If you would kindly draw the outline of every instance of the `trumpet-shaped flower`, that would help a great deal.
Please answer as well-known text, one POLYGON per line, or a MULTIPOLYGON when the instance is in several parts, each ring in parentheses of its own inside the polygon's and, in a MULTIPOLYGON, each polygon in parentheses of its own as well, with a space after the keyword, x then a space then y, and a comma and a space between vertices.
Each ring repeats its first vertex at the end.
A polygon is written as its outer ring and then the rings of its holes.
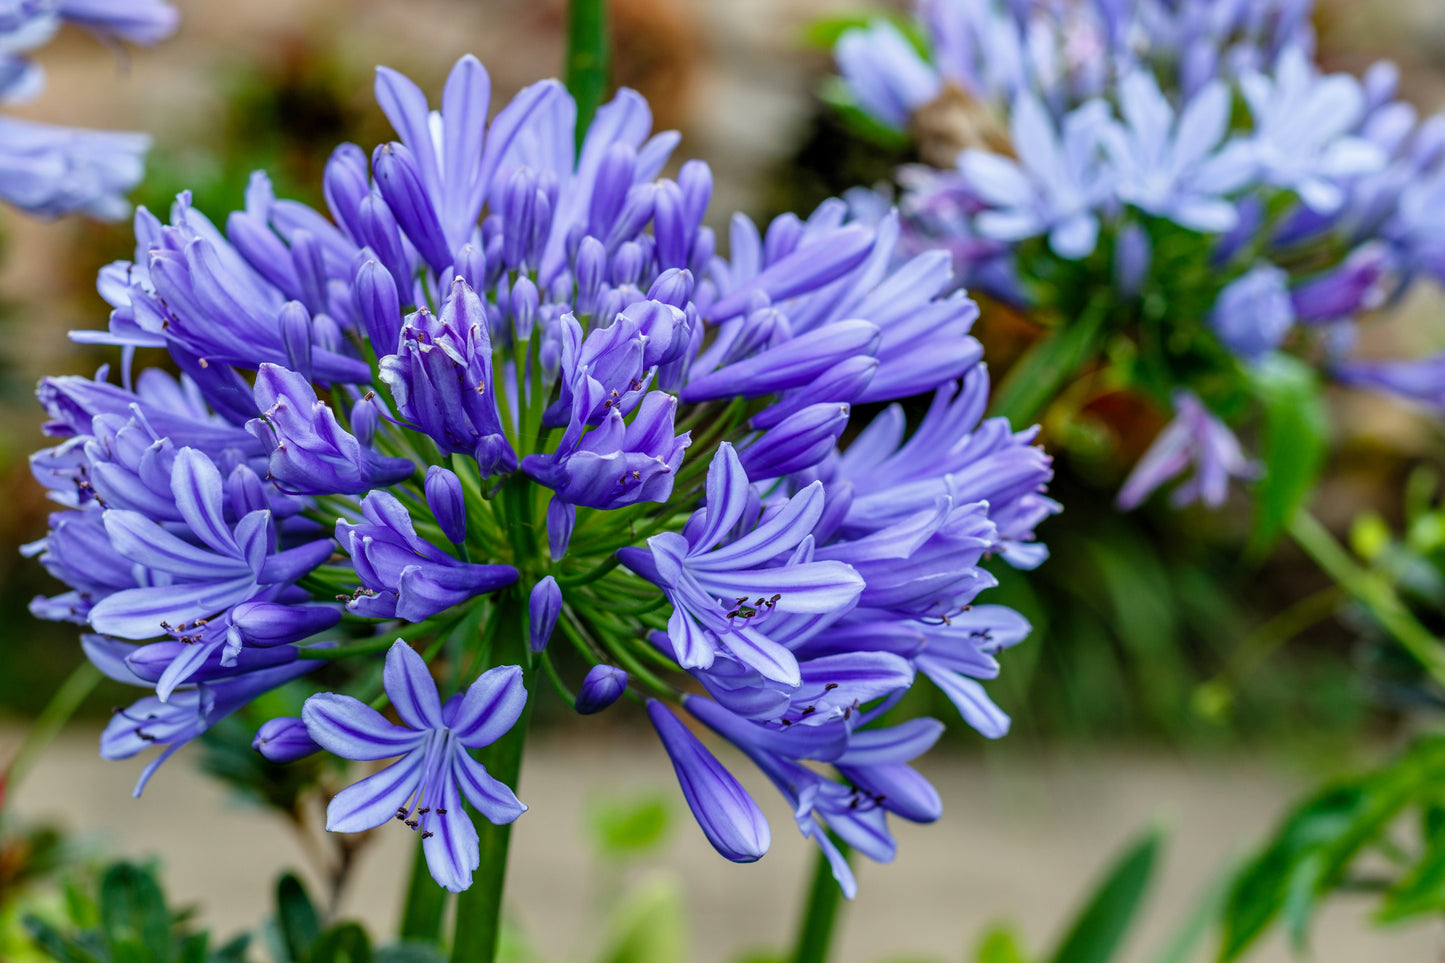
POLYGON ((372 708, 349 696, 323 692, 307 700, 302 715, 308 735, 316 744, 342 758, 367 761, 402 756, 397 762, 338 793, 327 807, 327 830, 358 833, 395 819, 421 834, 423 850, 433 879, 453 893, 466 889, 480 860, 476 830, 462 805, 463 799, 494 824, 510 823, 527 810, 510 788, 492 776, 467 750, 483 748, 505 735, 522 714, 527 697, 518 666, 500 666, 483 672, 466 691, 442 703, 425 661, 401 639, 388 650, 384 675, 385 689, 403 724, 390 723, 372 708))

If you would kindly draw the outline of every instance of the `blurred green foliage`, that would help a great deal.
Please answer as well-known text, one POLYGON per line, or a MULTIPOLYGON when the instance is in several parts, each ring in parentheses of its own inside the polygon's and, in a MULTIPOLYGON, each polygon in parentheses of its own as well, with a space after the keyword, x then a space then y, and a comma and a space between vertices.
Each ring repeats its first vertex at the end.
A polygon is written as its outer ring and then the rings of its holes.
POLYGON ((1327 785, 1288 810, 1264 846, 1233 882, 1223 917, 1220 961, 1240 959, 1273 925, 1283 922, 1297 951, 1306 950, 1309 924, 1319 903, 1326 895, 1348 891, 1380 894, 1375 917, 1380 923, 1423 918, 1437 922, 1445 911, 1445 736, 1426 736, 1393 761, 1374 770, 1327 785), (1413 838, 1402 835, 1414 822, 1413 838))

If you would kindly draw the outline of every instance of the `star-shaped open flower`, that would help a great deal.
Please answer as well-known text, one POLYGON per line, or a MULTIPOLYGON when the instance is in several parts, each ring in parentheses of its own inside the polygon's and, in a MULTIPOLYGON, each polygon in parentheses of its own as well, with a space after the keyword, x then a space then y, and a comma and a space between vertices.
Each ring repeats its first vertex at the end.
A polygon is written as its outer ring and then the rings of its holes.
POLYGON ((352 833, 376 827, 394 818, 422 834, 422 845, 432 877, 452 893, 467 889, 480 862, 477 832, 461 805, 462 797, 495 825, 511 823, 527 809, 507 786, 494 778, 467 750, 488 746, 507 733, 523 712, 527 696, 519 666, 499 666, 482 673, 464 694, 455 695, 443 705, 423 658, 399 638, 388 652, 383 675, 386 693, 405 725, 392 725, 376 710, 349 696, 323 692, 307 700, 302 715, 308 734, 320 746, 338 756, 354 760, 376 760, 402 755, 397 762, 337 793, 327 808, 327 830, 352 833))

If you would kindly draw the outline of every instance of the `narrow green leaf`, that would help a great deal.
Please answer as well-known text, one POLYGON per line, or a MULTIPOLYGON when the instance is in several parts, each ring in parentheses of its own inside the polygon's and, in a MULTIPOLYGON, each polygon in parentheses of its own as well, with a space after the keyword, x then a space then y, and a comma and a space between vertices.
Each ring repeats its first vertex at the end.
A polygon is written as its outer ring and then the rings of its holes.
POLYGON ((290 959, 296 963, 306 963, 321 932, 321 920, 299 877, 289 872, 278 878, 276 890, 277 926, 290 959))
POLYGON ((353 922, 349 922, 336 925, 322 933, 312 949, 308 963, 372 963, 372 954, 369 939, 361 926, 353 922))
POLYGON ((1340 835, 1363 798, 1358 788, 1351 786, 1334 786, 1317 793, 1285 817, 1265 848, 1245 865, 1233 881, 1223 914, 1220 959, 1226 961, 1237 959, 1262 935, 1284 908, 1291 879, 1296 867, 1312 848, 1340 835))
POLYGON ((203 932, 183 938, 180 943, 177 954, 177 963, 208 963, 208 934, 203 932))
POLYGON ((1047 332, 1029 348, 994 391, 990 414, 1007 417, 1017 429, 1033 423, 1073 376, 1098 356, 1103 344, 1110 302, 1104 298, 1095 298, 1081 316, 1069 319, 1047 332))
POLYGON ((1107 963, 1114 958, 1146 894, 1162 842, 1161 830, 1153 829, 1136 841, 1114 865, 1093 893, 1087 905, 1076 919, 1057 950, 1050 958, 1051 963, 1107 963))
POLYGON ((246 963, 250 940, 249 934, 242 934, 229 942, 212 953, 209 959, 209 963, 246 963))
POLYGON ((1324 463, 1329 441, 1329 420, 1317 374, 1300 360, 1275 353, 1250 370, 1251 389, 1261 404, 1263 419, 1261 450, 1263 472, 1255 490, 1255 523, 1249 550, 1258 556, 1272 546, 1296 512, 1304 505, 1316 484, 1324 463))
POLYGON ((1222 911, 1236 867, 1230 866, 1218 874, 1205 890, 1202 897, 1192 903, 1189 914, 1157 954, 1152 957, 1152 963, 1188 963, 1196 958, 1196 951, 1222 911))
POLYGON ((171 953, 170 918, 162 891, 149 872, 131 863, 116 863, 107 869, 101 880, 99 904, 102 931, 108 948, 118 963, 124 957, 141 952, 140 960, 168 961, 171 953))
POLYGON ((446 963, 445 956, 436 946, 417 941, 406 941, 383 948, 377 951, 374 959, 376 963, 446 963))
POLYGON ((57 963, 99 963, 96 957, 88 953, 72 941, 65 938, 51 925, 37 916, 28 915, 23 918, 22 923, 28 935, 38 950, 57 963))

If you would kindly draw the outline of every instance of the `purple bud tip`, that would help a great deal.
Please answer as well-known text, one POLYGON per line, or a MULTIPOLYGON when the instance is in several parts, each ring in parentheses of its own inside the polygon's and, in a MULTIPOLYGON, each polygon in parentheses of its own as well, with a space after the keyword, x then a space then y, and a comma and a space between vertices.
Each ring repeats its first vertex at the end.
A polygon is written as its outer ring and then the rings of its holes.
POLYGON ((534 586, 529 599, 530 639, 531 648, 534 653, 540 653, 546 648, 556 624, 562 604, 562 593, 555 579, 549 575, 539 580, 534 586))
POLYGON ((705 835, 721 855, 734 862, 752 862, 764 855, 770 844, 770 828, 758 805, 739 783, 671 711, 654 698, 647 703, 648 714, 672 762, 686 801, 705 835))
POLYGON ((253 741, 253 747, 272 763, 287 763, 300 759, 319 751, 321 747, 310 738, 303 720, 293 717, 280 717, 269 720, 260 727, 253 741))
POLYGON ((564 557, 571 538, 576 518, 576 506, 560 501, 555 495, 549 503, 546 516, 550 558, 554 561, 559 561, 564 557))
POLYGON ((460 480, 454 472, 440 466, 432 465, 427 471, 424 487, 427 504, 448 540, 457 545, 465 542, 467 525, 465 501, 460 480))
POLYGON ((231 613, 232 623, 249 645, 265 647, 293 643, 330 628, 340 621, 342 611, 335 605, 295 605, 265 601, 249 601, 236 606, 231 613))
POLYGON ((576 712, 584 715, 597 713, 613 704, 623 693, 627 685, 628 675, 626 671, 618 667, 607 665, 595 665, 588 671, 574 705, 576 712))

